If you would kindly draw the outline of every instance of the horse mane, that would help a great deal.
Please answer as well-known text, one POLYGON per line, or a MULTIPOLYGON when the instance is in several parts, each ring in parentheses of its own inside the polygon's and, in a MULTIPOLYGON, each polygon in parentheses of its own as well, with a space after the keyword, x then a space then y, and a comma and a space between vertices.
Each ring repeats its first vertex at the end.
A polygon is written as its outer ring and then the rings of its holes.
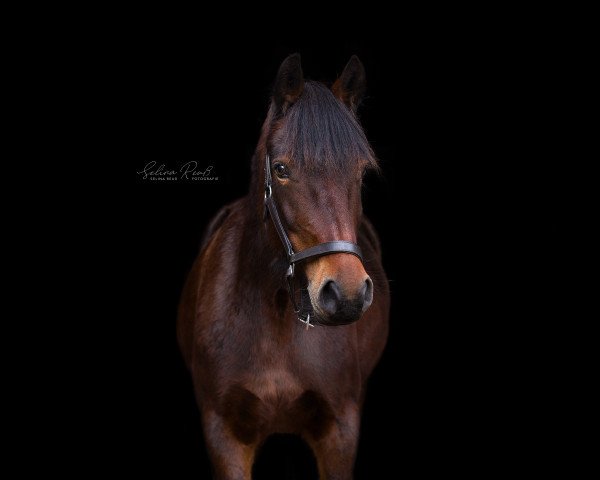
MULTIPOLYGON (((267 142, 272 156, 288 158, 293 164, 308 171, 337 170, 344 171, 355 162, 366 163, 367 167, 378 170, 377 161, 363 130, 353 112, 334 96, 330 89, 322 83, 311 81, 305 81, 302 93, 299 97, 274 124, 267 142)), ((274 105, 272 104, 270 113, 273 113, 274 105)))

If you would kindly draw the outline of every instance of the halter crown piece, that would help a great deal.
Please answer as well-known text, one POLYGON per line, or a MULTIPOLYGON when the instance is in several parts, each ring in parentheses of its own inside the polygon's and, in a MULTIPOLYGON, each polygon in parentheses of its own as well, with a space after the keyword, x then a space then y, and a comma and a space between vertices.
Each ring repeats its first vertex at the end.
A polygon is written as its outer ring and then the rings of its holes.
POLYGON ((294 252, 293 247, 282 223, 273 196, 271 169, 271 165, 268 153, 265 157, 265 205, 267 210, 286 252, 289 265, 286 274, 286 278, 290 297, 294 310, 297 315, 299 320, 306 325, 306 329, 315 326, 310 323, 310 310, 298 305, 295 296, 294 278, 295 264, 300 261, 319 256, 327 255, 335 253, 346 253, 355 255, 363 262, 361 248, 356 244, 351 242, 338 240, 322 243, 308 248, 299 252, 294 252))

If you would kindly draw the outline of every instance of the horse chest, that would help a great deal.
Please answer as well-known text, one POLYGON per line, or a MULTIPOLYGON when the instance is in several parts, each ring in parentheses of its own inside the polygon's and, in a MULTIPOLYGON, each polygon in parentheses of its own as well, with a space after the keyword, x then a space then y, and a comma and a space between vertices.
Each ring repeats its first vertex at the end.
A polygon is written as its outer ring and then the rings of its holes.
MULTIPOLYGON (((333 329, 320 328, 308 331, 292 322, 283 326, 274 323, 247 330, 240 327, 249 323, 236 320, 237 329, 229 328, 224 324, 215 323, 215 328, 222 328, 235 334, 223 335, 218 342, 212 341, 208 344, 216 355, 206 364, 217 370, 207 376, 219 379, 219 396, 215 402, 223 408, 223 416, 238 439, 244 443, 253 441, 263 432, 300 433, 308 429, 315 438, 325 433, 333 418, 332 405, 342 404, 345 399, 355 398, 360 387, 356 359, 355 345, 351 333, 352 327, 333 329)), ((213 329, 212 339, 219 337, 213 329)))
POLYGON ((326 401, 327 395, 326 390, 315 385, 311 374, 306 372, 299 373, 289 365, 289 361, 283 361, 272 356, 273 362, 250 364, 242 381, 230 386, 221 403, 226 406, 224 417, 237 438, 244 443, 252 442, 268 432, 291 433, 304 433, 308 432, 316 438, 323 436, 332 423, 334 416, 331 405, 326 401))
POLYGON ((246 384, 248 389, 251 391, 264 402, 279 408, 292 401, 302 393, 303 389, 302 383, 299 378, 283 365, 271 365, 254 372, 250 375, 246 384))
POLYGON ((277 405, 290 401, 301 393, 303 388, 301 380, 294 371, 296 364, 294 349, 287 345, 278 345, 270 335, 266 335, 259 340, 255 346, 251 362, 246 366, 245 383, 249 389, 265 402, 277 405))

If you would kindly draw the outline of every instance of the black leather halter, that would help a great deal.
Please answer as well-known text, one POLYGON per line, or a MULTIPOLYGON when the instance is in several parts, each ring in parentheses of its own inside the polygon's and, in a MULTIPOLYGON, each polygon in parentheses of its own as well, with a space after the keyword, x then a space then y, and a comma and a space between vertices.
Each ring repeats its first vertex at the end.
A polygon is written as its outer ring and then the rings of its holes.
POLYGON ((295 264, 300 261, 314 257, 336 253, 347 253, 355 255, 362 261, 362 253, 360 247, 356 244, 346 241, 332 241, 319 244, 298 252, 294 252, 291 242, 285 231, 284 227, 282 223, 273 197, 272 185, 271 166, 268 153, 265 157, 265 205, 272 220, 281 241, 285 249, 289 265, 286 276, 290 298, 295 312, 299 320, 305 324, 307 329, 315 326, 310 321, 310 311, 298 305, 295 297, 294 278, 295 264))

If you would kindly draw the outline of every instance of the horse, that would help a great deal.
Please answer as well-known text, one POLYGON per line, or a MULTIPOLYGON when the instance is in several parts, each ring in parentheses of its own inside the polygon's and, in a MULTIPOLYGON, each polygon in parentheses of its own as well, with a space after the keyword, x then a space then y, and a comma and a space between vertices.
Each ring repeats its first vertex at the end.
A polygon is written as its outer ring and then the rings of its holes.
POLYGON ((199 254, 184 285, 178 312, 177 333, 179 347, 192 378, 209 458, 216 479, 250 479, 256 453, 271 434, 299 435, 313 451, 320 479, 352 479, 367 380, 380 358, 387 341, 390 305, 388 282, 382 265, 380 243, 374 227, 362 212, 361 188, 364 173, 380 168, 355 113, 365 91, 365 69, 359 58, 353 56, 331 88, 320 82, 305 80, 299 54, 292 54, 281 63, 274 82, 271 99, 252 162, 250 187, 246 196, 222 208, 211 221, 202 240, 199 254))

